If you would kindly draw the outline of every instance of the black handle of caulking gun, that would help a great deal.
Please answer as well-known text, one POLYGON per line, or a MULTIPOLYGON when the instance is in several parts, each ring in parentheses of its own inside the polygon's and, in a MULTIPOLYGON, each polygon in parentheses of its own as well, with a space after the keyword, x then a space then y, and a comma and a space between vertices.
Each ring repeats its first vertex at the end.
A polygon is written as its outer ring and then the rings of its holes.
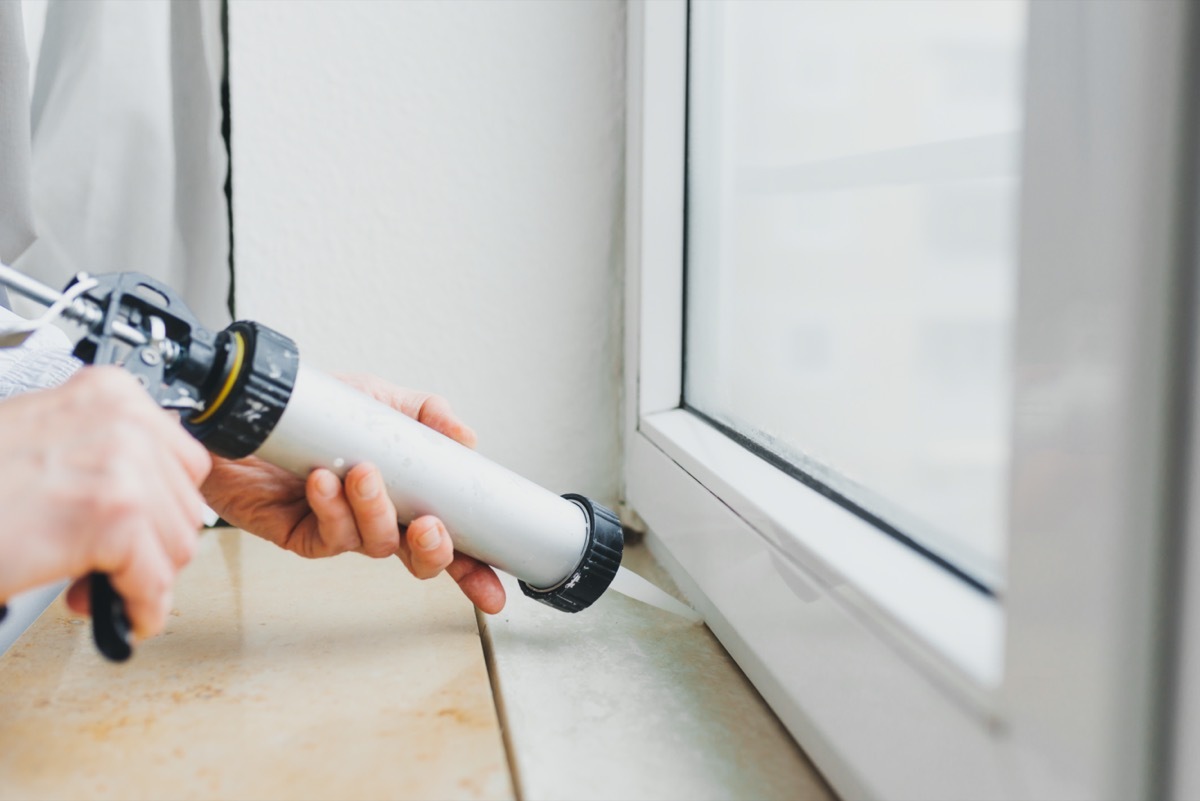
POLYGON ((93 635, 96 646, 103 656, 114 662, 123 662, 129 659, 133 653, 131 627, 125 609, 124 601, 113 587, 107 575, 99 573, 92 573, 89 578, 89 596, 93 635))
MULTIPOLYGON (((247 343, 247 360, 235 392, 224 401, 220 415, 203 424, 185 420, 186 429, 211 451, 226 458, 239 458, 249 455, 260 446, 282 414, 290 395, 298 367, 295 344, 285 336, 252 322, 235 322, 226 328, 247 343)), ((90 594, 93 634, 98 650, 111 661, 122 662, 130 658, 133 650, 130 625, 123 600, 103 574, 91 574, 90 594)), ((162 380, 160 362, 151 368, 148 384, 155 385, 162 380)), ((133 371, 142 371, 142 361, 129 360, 124 367, 133 371)), ((167 294, 170 290, 152 281, 154 290, 167 294)), ((195 339, 201 330, 198 323, 191 331, 195 339)))
MULTIPOLYGON (((220 335, 205 328, 171 287, 150 277, 132 272, 93 276, 94 285, 85 295, 102 314, 102 320, 89 322, 86 334, 77 343, 73 355, 88 364, 117 364, 135 375, 156 401, 199 401, 203 386, 222 366, 220 335), (125 350, 114 331, 116 322, 141 326, 146 340, 132 350, 125 350), (155 322, 178 349, 171 361, 171 373, 155 341, 155 322), (131 358, 140 352, 141 358, 131 358)), ((123 662, 132 656, 131 628, 123 599, 117 594, 107 576, 94 572, 90 577, 89 596, 94 640, 99 651, 111 661, 123 662)), ((233 452, 242 441, 222 442, 218 448, 208 441, 213 438, 189 429, 194 436, 215 452, 235 458, 250 454, 260 441, 243 452, 233 452)), ((281 404, 274 415, 255 414, 255 421, 268 416, 272 427, 282 413, 281 404)), ((251 365, 258 365, 251 347, 251 365)), ((245 324, 234 323, 226 330, 232 330, 245 324)), ((249 397, 246 403, 258 402, 258 397, 249 397)), ((240 394, 253 395, 244 388, 240 394)))

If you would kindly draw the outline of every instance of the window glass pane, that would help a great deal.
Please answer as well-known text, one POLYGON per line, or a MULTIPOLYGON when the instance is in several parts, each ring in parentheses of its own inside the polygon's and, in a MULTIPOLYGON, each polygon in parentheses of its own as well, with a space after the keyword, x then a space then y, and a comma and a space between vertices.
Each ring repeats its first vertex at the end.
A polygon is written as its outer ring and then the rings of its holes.
POLYGON ((1009 456, 1011 359, 1026 3, 1013 0, 922 2, 703 2, 692 2, 690 19, 687 295, 685 397, 686 405, 745 436, 990 587, 1002 584, 1009 456))

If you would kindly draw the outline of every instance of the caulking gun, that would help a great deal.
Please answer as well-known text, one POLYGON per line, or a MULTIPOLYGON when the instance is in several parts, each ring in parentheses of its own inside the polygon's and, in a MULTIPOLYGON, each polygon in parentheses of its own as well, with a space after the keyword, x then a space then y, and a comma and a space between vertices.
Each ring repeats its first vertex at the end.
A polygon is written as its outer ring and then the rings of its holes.
MULTIPOLYGON (((369 460, 379 468, 401 523, 432 513, 445 523, 457 549, 518 578, 524 594, 562 611, 576 612, 589 607, 619 578, 631 594, 686 615, 692 611, 621 568, 623 530, 614 513, 582 495, 558 496, 301 361, 293 340, 257 322, 237 321, 217 333, 203 326, 170 287, 145 275, 130 272, 91 276, 80 273, 61 293, 1 264, 0 284, 49 308, 41 318, 0 337, 0 347, 17 345, 38 328, 60 316, 84 328, 73 354, 88 365, 117 365, 132 373, 161 407, 179 411, 183 427, 211 452, 230 459, 254 455, 302 477, 321 466, 342 477, 355 465, 369 460)), ((123 602, 104 575, 92 575, 90 585, 93 632, 99 650, 112 661, 123 661, 133 653, 123 602)))

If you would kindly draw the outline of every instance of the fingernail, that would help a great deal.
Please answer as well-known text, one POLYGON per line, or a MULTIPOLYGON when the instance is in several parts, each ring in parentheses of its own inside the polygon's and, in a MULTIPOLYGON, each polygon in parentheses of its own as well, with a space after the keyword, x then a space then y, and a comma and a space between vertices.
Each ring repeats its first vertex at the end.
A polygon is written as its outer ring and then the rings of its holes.
POLYGON ((361 499, 368 500, 375 498, 379 493, 381 488, 379 476, 376 472, 372 471, 357 484, 358 494, 361 499))
POLYGON ((320 496, 327 499, 331 499, 337 494, 338 488, 338 483, 336 478, 330 473, 323 473, 318 475, 316 483, 316 490, 320 496))
POLYGON ((429 529, 417 537, 416 545, 422 550, 429 551, 436 549, 440 544, 442 537, 440 525, 429 529))

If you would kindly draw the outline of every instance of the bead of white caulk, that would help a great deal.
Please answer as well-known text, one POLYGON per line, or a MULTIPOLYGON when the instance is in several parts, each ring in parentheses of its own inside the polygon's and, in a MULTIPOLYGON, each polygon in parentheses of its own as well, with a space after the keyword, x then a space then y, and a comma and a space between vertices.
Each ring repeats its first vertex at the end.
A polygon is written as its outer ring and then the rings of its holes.
POLYGON ((694 623, 703 623, 703 617, 695 610, 671 596, 628 568, 620 567, 609 588, 622 594, 684 618, 694 623))

